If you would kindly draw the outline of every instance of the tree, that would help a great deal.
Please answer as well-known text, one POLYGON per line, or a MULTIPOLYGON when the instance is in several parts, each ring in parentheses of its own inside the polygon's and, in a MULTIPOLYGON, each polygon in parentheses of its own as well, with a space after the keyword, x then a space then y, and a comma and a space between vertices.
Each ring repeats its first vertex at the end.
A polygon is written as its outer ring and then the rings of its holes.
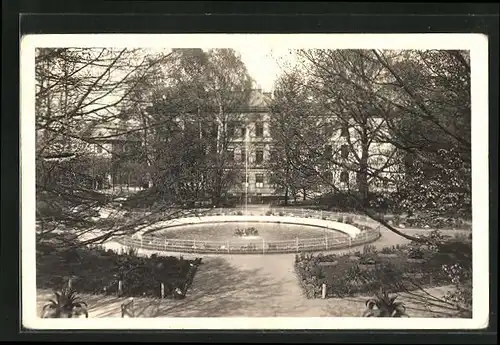
MULTIPOLYGON (((396 201, 408 211, 417 211, 425 204, 427 208, 434 207, 435 214, 444 212, 444 208, 431 206, 439 202, 446 206, 448 214, 466 214, 458 210, 463 204, 467 210, 470 197, 470 72, 467 55, 462 52, 450 51, 362 51, 302 50, 297 53, 303 60, 301 81, 325 115, 315 122, 309 120, 313 113, 318 114, 317 107, 307 111, 300 132, 295 130, 292 120, 287 133, 295 137, 289 141, 298 143, 306 148, 306 154, 301 154, 292 161, 293 168, 307 174, 314 173, 336 192, 343 192, 342 184, 329 178, 321 167, 327 165, 337 169, 346 169, 356 173, 358 193, 349 192, 348 196, 369 216, 400 235, 409 239, 414 238, 397 230, 375 214, 365 199, 369 183, 377 179, 390 182, 397 188, 400 199, 396 201), (336 131, 342 131, 342 125, 352 129, 346 132, 346 143, 353 157, 352 161, 339 159, 329 152, 337 149, 329 148, 321 161, 322 141, 310 136, 311 132, 321 133, 317 128, 321 118, 329 120, 336 131), (404 167, 404 158, 414 154, 413 167, 404 167), (370 162, 371 152, 382 159, 377 167, 370 162), (382 149, 374 151, 370 149, 371 144, 382 149), (352 131, 357 134, 355 138, 351 138, 352 131)), ((303 109, 303 105, 291 104, 298 109, 303 109)), ((394 198, 394 194, 390 192, 385 198, 394 198)))
POLYGON ((401 190, 401 204, 406 211, 425 210, 430 216, 435 217, 440 215, 470 217, 471 213, 471 147, 470 140, 471 126, 470 93, 470 67, 468 54, 462 51, 440 50, 422 51, 401 53, 374 51, 373 53, 386 70, 388 75, 386 85, 392 89, 398 97, 390 101, 394 109, 394 114, 387 118, 391 135, 386 139, 405 152, 406 173, 401 190))
POLYGON ((157 56, 149 55, 143 51, 123 49, 66 48, 48 49, 43 48, 36 51, 35 66, 36 90, 35 126, 36 132, 36 168, 37 218, 41 224, 40 238, 64 224, 75 229, 80 236, 95 228, 101 228, 104 235, 96 237, 95 242, 134 229, 133 221, 117 226, 110 224, 104 226, 100 220, 92 220, 92 215, 111 201, 107 196, 93 191, 93 177, 90 172, 94 165, 92 160, 94 147, 104 148, 95 140, 122 136, 138 130, 134 130, 95 136, 96 127, 105 127, 120 120, 120 106, 128 101, 134 89, 151 76, 153 68, 166 60, 168 56, 157 56), (46 213, 46 209, 51 209, 49 225, 46 213))
POLYGON ((207 93, 207 108, 213 116, 212 121, 217 127, 215 150, 211 150, 212 166, 212 194, 214 203, 217 207, 231 186, 236 180, 238 175, 234 168, 234 163, 228 157, 228 144, 234 137, 234 125, 241 120, 241 113, 248 103, 251 90, 252 81, 244 64, 233 49, 214 49, 208 52, 207 81, 206 87, 207 93))
MULTIPOLYGON (((297 140, 297 136, 314 140, 322 139, 315 132, 317 125, 317 114, 313 113, 315 106, 308 95, 307 90, 302 84, 300 72, 296 71, 282 76, 277 82, 271 107, 272 116, 270 118, 271 135, 274 141, 274 155, 271 159, 270 168, 270 182, 276 186, 275 193, 284 194, 284 202, 287 206, 290 195, 295 200, 298 192, 302 191, 305 200, 309 186, 314 185, 312 180, 313 175, 305 169, 299 170, 293 167, 294 163, 305 159, 310 150, 307 145, 312 143, 302 140, 297 140)), ((319 146, 324 143, 314 143, 319 146)))
MULTIPOLYGON (((386 103, 376 99, 378 93, 385 92, 378 86, 382 73, 382 66, 377 62, 367 58, 364 51, 356 50, 301 50, 298 54, 305 60, 307 72, 309 76, 309 87, 315 91, 317 101, 321 103, 325 114, 329 117, 325 124, 327 130, 325 134, 330 137, 336 137, 333 156, 324 157, 336 168, 348 172, 353 172, 356 177, 354 190, 358 192, 364 207, 368 206, 370 187, 386 177, 395 164, 395 147, 379 142, 386 129, 386 115, 388 108, 386 103)), ((351 188, 351 183, 347 183, 347 188, 351 188)))
POLYGON ((156 150, 154 157, 157 180, 155 184, 164 189, 172 183, 182 183, 185 191, 190 190, 194 193, 189 198, 187 194, 178 194, 181 198, 188 197, 189 203, 209 195, 216 206, 224 199, 227 192, 237 179, 239 174, 235 164, 229 157, 228 148, 229 143, 234 137, 233 125, 240 120, 241 111, 247 103, 252 83, 243 63, 232 49, 217 49, 205 52, 200 49, 175 49, 174 54, 175 68, 169 76, 169 81, 162 86, 152 98, 152 106, 149 111, 155 122, 165 124, 155 129, 156 150), (181 157, 165 150, 165 140, 169 140, 169 147, 183 151, 181 157), (169 174, 169 168, 175 166, 177 170, 176 174, 169 174), (169 179, 173 176, 178 176, 174 182, 169 179), (180 179, 181 174, 186 179, 180 179), (183 174, 178 171, 184 169, 183 174))

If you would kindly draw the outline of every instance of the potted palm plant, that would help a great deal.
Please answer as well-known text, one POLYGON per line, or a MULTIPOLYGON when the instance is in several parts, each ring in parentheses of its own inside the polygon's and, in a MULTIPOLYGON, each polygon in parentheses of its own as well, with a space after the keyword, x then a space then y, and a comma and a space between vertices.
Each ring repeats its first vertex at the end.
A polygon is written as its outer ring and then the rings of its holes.
POLYGON ((395 301, 398 295, 390 295, 385 291, 382 288, 381 291, 376 294, 375 298, 368 299, 365 304, 366 308, 363 313, 363 317, 409 317, 406 313, 406 309, 403 303, 395 301))
POLYGON ((42 309, 42 318, 79 318, 84 315, 86 319, 88 317, 87 304, 81 300, 79 296, 77 296, 73 288, 69 287, 70 288, 65 288, 58 292, 54 292, 55 298, 50 300, 48 304, 44 305, 42 309))

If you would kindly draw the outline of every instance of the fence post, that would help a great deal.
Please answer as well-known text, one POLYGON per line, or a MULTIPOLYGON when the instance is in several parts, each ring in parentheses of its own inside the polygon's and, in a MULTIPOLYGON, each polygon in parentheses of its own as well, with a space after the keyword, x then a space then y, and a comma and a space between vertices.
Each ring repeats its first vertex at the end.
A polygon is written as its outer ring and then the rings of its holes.
POLYGON ((165 292, 164 283, 161 283, 161 298, 163 299, 165 295, 165 292))
POLYGON ((265 254, 265 240, 263 237, 262 242, 262 253, 265 254))
POLYGON ((348 240, 348 246, 351 247, 352 245, 352 239, 349 235, 348 240))
POLYGON ((167 248, 167 241, 165 237, 164 242, 164 250, 168 249, 167 248))
POLYGON ((230 252, 229 241, 226 242, 227 248, 227 252, 229 253, 230 252))
POLYGON ((71 289, 72 287, 72 278, 70 277, 68 281, 68 288, 71 289))
POLYGON ((142 250, 143 246, 143 238, 141 235, 141 240, 140 247, 142 250))
POLYGON ((325 234, 325 250, 328 250, 328 236, 329 235, 325 234))
POLYGON ((325 299, 326 297, 326 293, 327 289, 326 288, 326 284, 322 284, 322 299, 325 299))
POLYGON ((296 241, 296 251, 298 254, 299 250, 299 239, 297 236, 296 241))
POLYGON ((118 295, 121 296, 123 291, 123 285, 121 280, 119 280, 118 285, 118 295))

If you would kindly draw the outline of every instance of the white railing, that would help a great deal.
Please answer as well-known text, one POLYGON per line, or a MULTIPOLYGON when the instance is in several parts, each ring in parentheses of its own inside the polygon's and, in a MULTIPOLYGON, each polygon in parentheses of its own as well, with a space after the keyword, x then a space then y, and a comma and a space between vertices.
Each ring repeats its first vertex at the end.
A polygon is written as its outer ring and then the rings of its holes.
POLYGON ((168 239, 160 237, 160 235, 148 234, 141 237, 123 237, 116 239, 120 244, 133 248, 151 250, 161 252, 172 252, 216 254, 260 254, 293 253, 317 251, 326 251, 347 248, 367 243, 373 242, 380 237, 380 227, 362 231, 354 237, 343 234, 331 232, 327 232, 324 236, 315 238, 297 238, 293 240, 288 240, 266 241, 265 239, 253 240, 240 240, 218 241, 175 239, 168 239))

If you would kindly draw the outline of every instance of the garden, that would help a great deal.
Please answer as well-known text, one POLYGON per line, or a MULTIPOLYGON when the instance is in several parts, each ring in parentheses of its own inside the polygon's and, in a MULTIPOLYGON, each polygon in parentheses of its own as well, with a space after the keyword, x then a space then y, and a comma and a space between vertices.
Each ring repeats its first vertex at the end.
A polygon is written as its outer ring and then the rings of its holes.
POLYGON ((49 242, 42 242, 37 245, 37 288, 41 288, 58 290, 63 286, 69 285, 79 293, 116 295, 126 297, 144 296, 168 298, 184 298, 193 281, 194 277, 201 262, 200 258, 193 260, 186 260, 182 257, 164 256, 158 256, 154 254, 149 257, 139 256, 135 249, 122 249, 118 252, 95 245, 87 247, 76 247, 59 249, 49 242))
POLYGON ((458 306, 464 315, 469 315, 472 302, 472 242, 470 236, 457 235, 453 236, 444 236, 437 231, 433 231, 427 238, 433 241, 421 243, 415 241, 408 244, 382 248, 378 250, 372 245, 365 245, 362 250, 340 254, 317 255, 302 253, 295 256, 295 270, 304 294, 308 298, 336 297, 341 298, 347 297, 372 295, 378 291, 383 290, 392 293, 408 292, 418 290, 423 291, 429 287, 453 285, 453 288, 445 298, 446 302, 454 306, 458 306))

